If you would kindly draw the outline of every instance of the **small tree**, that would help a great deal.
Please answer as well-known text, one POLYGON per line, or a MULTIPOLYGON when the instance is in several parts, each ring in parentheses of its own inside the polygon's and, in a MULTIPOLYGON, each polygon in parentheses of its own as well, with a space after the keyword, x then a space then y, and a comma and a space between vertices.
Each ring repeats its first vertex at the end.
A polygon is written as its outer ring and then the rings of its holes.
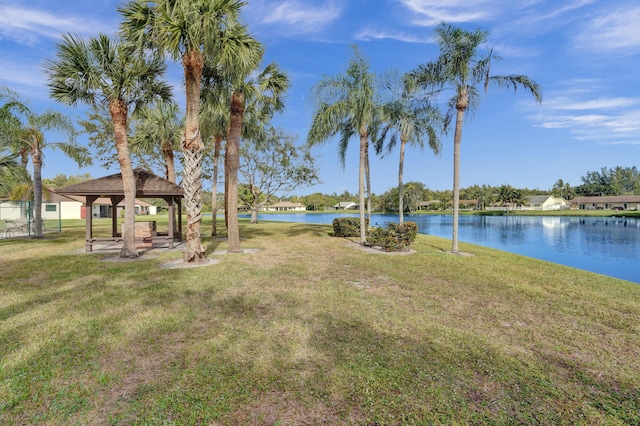
POLYGON ((281 197, 287 196, 294 190, 303 188, 319 182, 318 173, 308 147, 296 146, 293 137, 287 135, 281 130, 272 128, 267 133, 263 141, 245 141, 241 148, 241 164, 239 170, 242 179, 241 184, 246 191, 239 191, 239 198, 251 211, 251 223, 257 223, 258 210, 268 204, 272 197, 277 193, 281 197))

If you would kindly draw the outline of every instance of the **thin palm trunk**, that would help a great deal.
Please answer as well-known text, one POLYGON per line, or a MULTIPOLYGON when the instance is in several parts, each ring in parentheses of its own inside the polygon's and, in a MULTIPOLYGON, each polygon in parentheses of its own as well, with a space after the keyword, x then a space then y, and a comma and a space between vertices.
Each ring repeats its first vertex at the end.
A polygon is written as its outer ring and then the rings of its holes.
POLYGON ((401 137, 399 166, 398 181, 399 206, 399 224, 402 225, 403 223, 403 211, 404 207, 403 192, 403 170, 406 142, 405 138, 401 137))
POLYGON ((33 173, 34 206, 33 209, 33 229, 32 229, 34 238, 42 238, 42 195, 43 191, 42 182, 42 153, 38 144, 34 140, 34 148, 32 153, 33 173))
POLYGON ((230 127, 229 136, 227 142, 225 157, 225 173, 226 177, 225 182, 227 203, 226 205, 228 220, 227 224, 228 234, 228 253, 235 253, 241 252, 237 212, 238 204, 238 185, 239 155, 240 140, 242 128, 242 123, 244 111, 244 95, 234 91, 231 101, 230 127))
POLYGON ((368 136, 365 130, 360 133, 360 147, 359 170, 359 205, 360 227, 360 240, 361 244, 365 244, 366 239, 365 204, 365 176, 366 158, 368 142, 368 136))
POLYGON ((369 156, 368 141, 367 141, 367 147, 365 153, 366 156, 365 161, 365 167, 366 189, 366 194, 367 216, 368 221, 365 221, 367 228, 364 232, 368 233, 368 225, 370 224, 371 220, 372 207, 371 194, 370 168, 369 156))
POLYGON ((462 134, 462 129, 464 118, 464 109, 458 109, 457 111, 455 132, 454 137, 454 153, 453 192, 453 223, 452 246, 452 253, 458 253, 458 225, 459 209, 460 187, 460 149, 462 134))
POLYGON ((124 193, 124 225, 122 231, 123 244, 119 257, 128 258, 138 257, 138 253, 135 244, 135 205, 136 185, 128 146, 127 133, 127 125, 128 109, 126 105, 123 101, 112 101, 109 105, 109 110, 114 125, 115 141, 122 178, 124 193))
POLYGON ((203 67, 203 55, 198 51, 188 51, 183 57, 186 97, 185 136, 182 146, 185 164, 184 171, 183 186, 185 193, 185 204, 187 220, 186 229, 186 246, 183 256, 183 261, 191 263, 198 263, 204 260, 205 254, 201 239, 202 203, 202 163, 204 146, 199 129, 200 86, 203 67))
POLYGON ((173 148, 170 142, 163 145, 162 149, 165 160, 166 178, 171 182, 175 183, 176 181, 175 162, 173 148))
POLYGON ((212 188, 212 227, 211 236, 217 236, 217 222, 216 218, 217 210, 217 189, 219 169, 219 161, 221 146, 222 138, 220 135, 216 135, 214 145, 213 165, 212 188))

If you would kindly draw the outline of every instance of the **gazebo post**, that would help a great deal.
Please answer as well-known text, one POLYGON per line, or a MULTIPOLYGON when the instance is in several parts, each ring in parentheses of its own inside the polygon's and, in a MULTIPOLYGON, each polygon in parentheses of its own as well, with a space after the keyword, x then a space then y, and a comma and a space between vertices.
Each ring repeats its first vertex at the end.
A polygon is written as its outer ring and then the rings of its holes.
POLYGON ((118 218, 117 211, 117 205, 125 198, 122 196, 111 196, 110 198, 112 206, 112 237, 115 237, 114 238, 118 236, 118 229, 117 222, 118 218))
POLYGON ((92 211, 92 207, 94 202, 99 196, 86 196, 85 209, 86 234, 85 252, 91 252, 92 250, 93 237, 92 230, 92 218, 93 216, 92 211))
POLYGON ((169 229, 168 233, 169 239, 169 247, 172 248, 174 247, 175 223, 175 204, 174 197, 168 197, 164 199, 168 204, 168 221, 169 229))
POLYGON ((178 230, 180 238, 180 241, 182 241, 182 217, 181 198, 177 196, 178 221, 178 230))

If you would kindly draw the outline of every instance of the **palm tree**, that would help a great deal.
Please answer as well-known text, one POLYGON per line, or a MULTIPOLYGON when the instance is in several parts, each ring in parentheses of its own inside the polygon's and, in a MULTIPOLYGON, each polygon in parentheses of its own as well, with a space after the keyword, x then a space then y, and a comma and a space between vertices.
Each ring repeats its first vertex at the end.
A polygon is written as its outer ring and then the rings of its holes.
MULTIPOLYGON (((257 67, 257 62, 255 67, 240 67, 227 64, 232 73, 227 76, 231 84, 230 124, 225 155, 225 207, 228 216, 227 227, 229 245, 228 253, 241 252, 237 215, 238 197, 238 172, 240 165, 240 140, 243 133, 248 133, 252 128, 254 133, 263 131, 262 127, 255 124, 267 122, 274 113, 284 110, 284 105, 282 96, 289 86, 289 80, 286 74, 281 71, 275 63, 268 64, 258 75, 252 76, 257 67), (250 126, 245 125, 244 115, 248 110, 252 119, 248 121, 250 126)), ((258 60, 262 58, 262 50, 249 44, 246 52, 250 54, 251 49, 258 60)))
POLYGON ((506 209, 506 213, 509 213, 509 207, 514 199, 515 189, 509 185, 505 184, 498 188, 498 193, 496 199, 496 201, 500 202, 506 209))
POLYGON ((33 193, 33 237, 42 238, 42 200, 43 196, 42 175, 42 169, 44 161, 44 149, 50 148, 59 150, 75 161, 80 168, 92 163, 89 152, 86 147, 78 145, 75 141, 76 130, 70 120, 64 115, 55 111, 46 111, 41 114, 36 114, 24 103, 14 96, 5 106, 18 112, 15 117, 19 120, 17 132, 13 132, 13 136, 8 143, 13 151, 22 158, 22 163, 25 167, 30 158, 33 168, 33 183, 32 187, 33 193), (64 136, 68 137, 68 141, 46 142, 45 133, 50 131, 57 131, 62 132, 64 136))
POLYGON ((388 132, 392 132, 386 149, 389 153, 400 139, 400 150, 398 178, 399 223, 403 225, 404 207, 403 182, 403 172, 405 151, 407 143, 424 148, 424 137, 428 138, 428 145, 435 154, 440 154, 441 144, 438 135, 444 123, 439 110, 427 102, 417 99, 418 92, 417 87, 411 79, 407 76, 402 80, 396 76, 388 80, 389 100, 383 104, 382 109, 383 118, 387 123, 375 145, 378 153, 383 149, 384 141, 388 132))
POLYGON ((169 102, 157 101, 153 107, 149 105, 142 109, 136 117, 134 134, 131 140, 131 149, 133 153, 138 151, 151 154, 155 154, 159 149, 162 153, 165 170, 166 179, 174 183, 176 182, 176 175, 174 155, 174 150, 179 144, 182 131, 184 127, 182 120, 178 117, 178 105, 173 102, 169 102))
POLYGON ((200 125, 203 141, 208 141, 212 140, 214 144, 208 143, 213 167, 211 179, 212 183, 212 223, 211 236, 215 236, 218 234, 216 216, 218 208, 217 202, 220 158, 224 140, 228 133, 229 125, 229 100, 225 90, 219 86, 219 75, 209 75, 208 68, 206 65, 203 74, 203 87, 201 95, 201 115, 200 125), (211 152, 211 144, 213 149, 211 152))
POLYGON ((325 76, 312 89, 312 98, 315 104, 315 111, 313 121, 308 134, 308 143, 312 145, 320 143, 335 135, 340 133, 339 150, 339 156, 344 167, 344 162, 348 140, 355 135, 359 136, 360 144, 359 167, 359 202, 360 224, 360 240, 363 245, 366 239, 365 210, 365 172, 370 131, 374 124, 377 105, 375 86, 376 80, 375 74, 369 71, 369 64, 354 45, 354 54, 345 75, 325 76))
POLYGON ((157 99, 170 100, 170 87, 160 79, 166 68, 165 62, 156 57, 150 58, 136 51, 132 45, 104 35, 85 40, 67 34, 57 46, 57 58, 46 62, 45 67, 50 79, 49 84, 51 97, 60 102, 71 105, 75 105, 81 102, 95 107, 99 103, 107 106, 113 123, 115 142, 124 187, 125 213, 125 224, 123 234, 123 246, 120 253, 120 257, 137 257, 134 234, 136 185, 131 162, 127 134, 127 125, 130 107, 137 111, 150 102, 157 99))
POLYGON ((493 49, 489 49, 488 53, 484 54, 478 53, 478 48, 487 41, 488 33, 480 30, 471 32, 443 23, 436 28, 436 37, 440 50, 440 55, 436 61, 421 65, 411 73, 418 84, 426 88, 435 87, 453 90, 453 95, 448 104, 447 122, 450 121, 455 111, 456 117, 454 138, 453 219, 452 253, 458 253, 458 224, 460 189, 459 183, 460 175, 460 145, 462 137, 462 128, 466 110, 472 111, 479 106, 479 93, 478 86, 483 83, 485 92, 489 85, 495 85, 500 88, 522 88, 530 92, 537 102, 541 102, 541 91, 539 85, 524 75, 495 76, 491 74, 491 63, 502 59, 493 53, 493 49))
POLYGON ((182 149, 184 157, 184 170, 183 183, 187 221, 186 246, 182 259, 186 262, 202 262, 205 257, 205 250, 202 245, 201 234, 202 208, 202 165, 204 146, 200 131, 199 117, 200 107, 201 80, 206 57, 215 57, 223 44, 233 42, 227 36, 227 29, 236 26, 241 8, 246 2, 237 0, 158 0, 150 2, 146 0, 133 0, 117 9, 125 17, 121 27, 126 37, 142 47, 150 47, 167 54, 175 60, 181 60, 184 69, 186 101, 185 131, 182 141, 182 149))

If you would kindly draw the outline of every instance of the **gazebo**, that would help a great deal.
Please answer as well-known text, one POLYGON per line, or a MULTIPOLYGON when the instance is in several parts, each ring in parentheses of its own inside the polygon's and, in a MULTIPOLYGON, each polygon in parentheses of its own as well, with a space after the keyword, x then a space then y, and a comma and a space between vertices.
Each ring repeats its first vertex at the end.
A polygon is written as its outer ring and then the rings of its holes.
MULTIPOLYGON (((117 205, 124 199, 124 187, 120 173, 56 189, 55 193, 80 197, 85 197, 86 241, 86 251, 91 253, 94 242, 105 241, 117 242, 122 240, 122 236, 118 229, 117 205), (111 238, 93 238, 93 224, 92 205, 100 197, 111 199, 112 216, 112 227, 111 238)), ((136 183, 136 198, 160 198, 166 201, 168 205, 168 230, 166 234, 162 233, 151 236, 151 244, 158 243, 167 243, 172 249, 176 240, 180 241, 182 236, 182 230, 181 201, 184 195, 183 189, 178 185, 141 168, 137 168, 133 170, 136 183), (178 217, 176 222, 176 212, 178 217)), ((155 232, 155 221, 153 223, 155 232)))

